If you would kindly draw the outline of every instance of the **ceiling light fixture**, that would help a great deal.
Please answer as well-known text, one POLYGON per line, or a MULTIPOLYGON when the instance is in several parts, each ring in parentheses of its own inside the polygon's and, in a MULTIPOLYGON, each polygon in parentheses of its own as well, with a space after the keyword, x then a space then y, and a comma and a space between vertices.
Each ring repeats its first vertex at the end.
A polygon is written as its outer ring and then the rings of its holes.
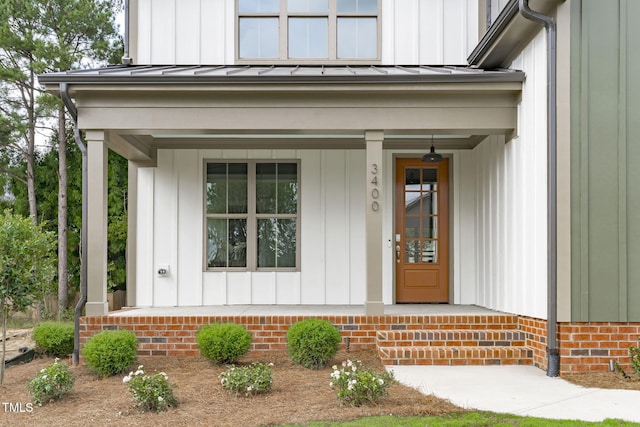
POLYGON ((433 135, 431 135, 431 143, 430 152, 426 154, 422 157, 422 162, 433 163, 435 163, 439 162, 443 160, 443 156, 442 155, 435 152, 435 148, 433 142, 433 135))

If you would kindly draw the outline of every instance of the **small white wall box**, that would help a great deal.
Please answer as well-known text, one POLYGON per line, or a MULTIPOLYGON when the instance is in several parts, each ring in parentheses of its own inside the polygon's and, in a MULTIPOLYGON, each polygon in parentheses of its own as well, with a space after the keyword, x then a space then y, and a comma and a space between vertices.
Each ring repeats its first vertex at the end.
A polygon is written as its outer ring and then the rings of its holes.
POLYGON ((167 265, 158 265, 156 269, 157 276, 160 277, 168 277, 169 273, 169 266, 167 265))

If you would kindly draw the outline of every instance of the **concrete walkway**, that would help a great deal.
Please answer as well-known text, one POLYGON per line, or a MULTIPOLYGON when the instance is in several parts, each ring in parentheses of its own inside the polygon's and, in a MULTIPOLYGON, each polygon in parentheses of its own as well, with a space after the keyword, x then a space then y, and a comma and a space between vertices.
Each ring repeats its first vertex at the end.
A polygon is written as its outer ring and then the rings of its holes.
POLYGON ((529 366, 391 366, 386 369, 393 370, 397 380, 422 392, 446 399, 459 406, 464 408, 544 418, 590 421, 602 421, 609 418, 640 422, 640 391, 585 388, 570 383, 560 378, 549 378, 543 370, 529 366))

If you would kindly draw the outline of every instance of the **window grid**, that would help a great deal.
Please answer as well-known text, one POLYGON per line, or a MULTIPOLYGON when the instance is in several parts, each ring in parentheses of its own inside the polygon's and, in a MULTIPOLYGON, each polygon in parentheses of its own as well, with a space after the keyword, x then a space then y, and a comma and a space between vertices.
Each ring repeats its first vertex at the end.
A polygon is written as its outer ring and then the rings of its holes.
POLYGON ((287 0, 280 0, 280 8, 278 13, 272 12, 240 12, 238 0, 236 4, 237 33, 236 31, 236 55, 238 63, 267 63, 272 64, 293 62, 298 63, 323 64, 327 61, 338 64, 355 64, 359 63, 368 64, 380 63, 380 34, 381 30, 380 5, 380 0, 377 0, 377 8, 376 12, 358 11, 357 2, 355 11, 342 11, 338 12, 336 0, 328 0, 328 11, 323 13, 319 12, 289 12, 287 0), (289 55, 289 18, 326 18, 328 22, 328 56, 323 58, 294 58, 289 55), (278 58, 243 57, 242 50, 240 32, 241 23, 243 18, 277 18, 279 30, 278 51, 278 58), (375 55, 370 57, 339 57, 338 52, 338 21, 342 18, 372 18, 376 20, 375 49, 375 55))
POLYGON ((256 160, 248 161, 206 160, 204 166, 204 208, 205 212, 204 225, 204 258, 203 262, 205 271, 299 271, 300 261, 300 179, 300 162, 296 160, 256 160), (296 164, 296 183, 297 187, 295 213, 258 213, 256 189, 257 185, 256 168, 257 164, 296 164), (227 165, 226 173, 229 177, 229 164, 247 164, 247 213, 229 213, 229 190, 226 194, 226 201, 227 209, 226 213, 210 213, 208 207, 208 198, 207 194, 208 182, 208 167, 212 164, 223 164, 227 165), (293 266, 279 267, 260 267, 258 260, 258 223, 260 219, 286 220, 295 220, 295 261, 293 266), (226 267, 209 266, 209 221, 217 219, 225 219, 227 224, 227 246, 230 238, 230 221, 246 220, 246 266, 240 267, 231 265, 230 251, 227 247, 225 257, 226 267))

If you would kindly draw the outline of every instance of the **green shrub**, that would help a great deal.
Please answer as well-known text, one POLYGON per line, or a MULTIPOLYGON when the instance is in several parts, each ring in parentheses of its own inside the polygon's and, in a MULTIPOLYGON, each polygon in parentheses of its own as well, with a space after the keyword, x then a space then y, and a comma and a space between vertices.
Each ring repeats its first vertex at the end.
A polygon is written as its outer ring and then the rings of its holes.
POLYGON ((243 367, 238 367, 232 366, 220 375, 221 383, 230 393, 236 395, 243 394, 247 397, 260 393, 266 392, 272 387, 272 375, 271 368, 272 364, 252 363, 251 365, 243 367))
POLYGON ((51 322, 44 322, 35 327, 33 331, 33 337, 39 352, 40 351, 58 357, 66 356, 74 352, 74 325, 71 323, 49 321, 51 322))
POLYGON ((27 387, 34 403, 40 406, 53 400, 58 399, 71 390, 74 384, 75 380, 67 365, 59 362, 59 359, 56 358, 55 362, 44 368, 37 374, 35 378, 28 383, 27 387))
POLYGON ((127 330, 107 330, 99 333, 90 338, 82 350, 82 354, 89 368, 99 375, 105 377, 124 372, 132 365, 136 358, 138 342, 134 333, 127 330))
POLYGON ((337 352, 341 338, 340 332, 329 321, 318 319, 307 319, 298 322, 292 325, 287 332, 287 350, 292 360, 296 363, 310 369, 318 369, 327 365, 337 352))
MULTIPOLYGON (((631 345, 629 348, 629 355, 631 367, 633 371, 636 376, 636 380, 640 380, 640 345, 638 346, 631 345)), ((614 362, 615 370, 623 375, 625 379, 631 380, 632 378, 621 366, 618 362, 614 362)), ((639 343, 640 343, 640 336, 638 339, 639 343)))
POLYGON ((347 404, 353 406, 360 406, 365 403, 370 404, 374 404, 381 398, 388 394, 387 388, 394 382, 394 377, 392 372, 386 372, 379 374, 372 370, 364 367, 360 361, 354 361, 348 360, 342 363, 342 367, 333 366, 332 369, 330 386, 337 391, 337 396, 341 404, 347 404))
POLYGON ((163 372, 157 372, 153 374, 146 374, 141 364, 135 372, 131 372, 123 378, 123 382, 127 384, 129 391, 132 393, 135 404, 143 411, 150 411, 157 412, 166 411, 168 407, 177 407, 178 403, 173 391, 173 385, 169 383, 167 374, 163 372))
POLYGON ((216 364, 233 363, 249 351, 251 343, 251 335, 243 326, 232 323, 226 323, 222 324, 214 324, 203 326, 196 334, 196 338, 198 346, 202 355, 216 364))

